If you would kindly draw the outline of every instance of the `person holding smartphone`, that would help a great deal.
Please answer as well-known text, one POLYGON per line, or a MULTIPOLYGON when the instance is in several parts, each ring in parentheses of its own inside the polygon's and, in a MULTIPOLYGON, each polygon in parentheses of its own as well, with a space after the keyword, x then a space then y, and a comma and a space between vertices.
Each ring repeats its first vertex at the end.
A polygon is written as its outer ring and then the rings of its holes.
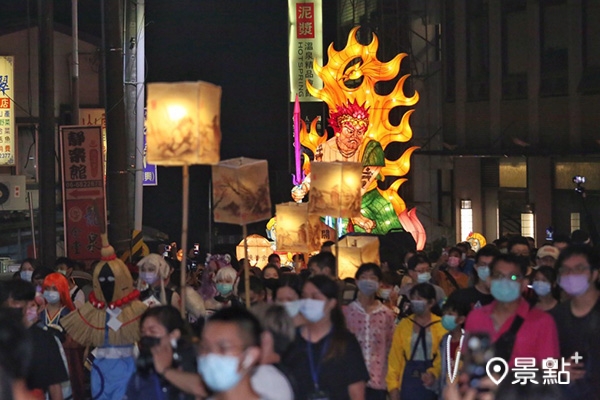
POLYGON ((562 385, 568 393, 568 399, 587 399, 596 398, 600 390, 600 343, 598 339, 600 332, 600 293, 596 285, 599 275, 600 260, 592 247, 582 245, 571 245, 562 251, 557 261, 559 276, 559 285, 571 298, 567 301, 559 304, 550 312, 557 326, 561 358, 564 357, 566 362, 571 364, 569 368, 571 385, 562 385))

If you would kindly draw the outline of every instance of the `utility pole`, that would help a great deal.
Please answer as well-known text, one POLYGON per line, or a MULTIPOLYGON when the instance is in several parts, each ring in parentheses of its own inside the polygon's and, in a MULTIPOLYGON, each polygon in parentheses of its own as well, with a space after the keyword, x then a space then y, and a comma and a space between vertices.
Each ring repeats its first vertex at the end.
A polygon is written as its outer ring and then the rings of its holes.
POLYGON ((129 243, 131 230, 128 204, 130 196, 128 161, 128 139, 125 127, 125 110, 123 80, 123 53, 122 16, 123 4, 122 0, 104 0, 104 30, 105 67, 106 102, 105 106, 107 130, 107 179, 109 226, 108 231, 111 243, 117 252, 125 250, 129 247, 129 243))
POLYGON ((136 162, 142 158, 143 150, 143 113, 144 107, 143 76, 137 68, 141 65, 137 61, 140 56, 144 62, 143 43, 144 30, 143 23, 138 22, 138 8, 144 9, 143 1, 136 2, 128 1, 125 7, 125 36, 124 40, 125 50, 125 71, 124 75, 125 89, 126 127, 129 147, 128 158, 129 169, 136 172, 129 180, 130 193, 129 206, 129 213, 133 229, 141 230, 141 216, 142 200, 138 187, 142 190, 143 165, 136 162), (136 141, 138 137, 142 142, 136 141), (140 93, 139 87, 143 88, 140 93))
POLYGON ((81 123, 79 116, 79 104, 80 100, 79 91, 79 59, 78 26, 78 0, 72 0, 72 69, 71 73, 72 81, 72 98, 71 96, 72 104, 72 116, 71 121, 73 125, 80 125, 81 123))
POLYGON ((54 36, 53 21, 54 0, 38 0, 39 28, 38 32, 39 54, 38 68, 39 80, 39 135, 38 139, 40 196, 39 221, 40 239, 40 259, 43 265, 49 266, 54 264, 56 257, 56 190, 55 175, 56 169, 55 146, 54 84, 54 49, 53 40, 54 36))

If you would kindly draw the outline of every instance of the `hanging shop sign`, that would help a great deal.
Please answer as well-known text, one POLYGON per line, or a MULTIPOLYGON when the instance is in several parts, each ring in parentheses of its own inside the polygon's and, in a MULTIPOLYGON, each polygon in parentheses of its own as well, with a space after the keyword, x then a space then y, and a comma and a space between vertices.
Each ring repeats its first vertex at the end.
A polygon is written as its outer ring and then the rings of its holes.
POLYGON ((14 133, 15 129, 14 104, 14 86, 13 82, 14 72, 14 56, 0 56, 0 166, 15 166, 15 148, 16 146, 14 133))
POLYGON ((308 92, 306 83, 307 81, 314 87, 320 90, 323 86, 323 81, 313 72, 313 62, 316 61, 323 66, 323 43, 322 20, 322 5, 320 0, 309 1, 295 0, 288 0, 289 22, 289 49, 290 91, 290 102, 294 102, 297 93, 300 102, 316 102, 321 100, 313 96, 308 92))
POLYGON ((104 169, 101 126, 62 126, 60 130, 60 139, 62 166, 62 181, 65 245, 65 249, 68 257, 77 260, 92 260, 99 259, 102 245, 100 234, 106 231, 106 213, 104 169))

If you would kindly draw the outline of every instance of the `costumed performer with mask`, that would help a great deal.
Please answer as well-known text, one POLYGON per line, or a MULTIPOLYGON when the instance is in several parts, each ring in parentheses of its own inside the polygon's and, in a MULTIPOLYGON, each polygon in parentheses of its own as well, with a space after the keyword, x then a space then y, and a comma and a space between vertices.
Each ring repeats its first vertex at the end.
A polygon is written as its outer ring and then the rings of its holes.
POLYGON ((113 247, 108 244, 107 236, 103 233, 102 240, 101 260, 95 267, 92 280, 93 290, 90 294, 88 303, 60 320, 63 327, 72 338, 82 345, 97 347, 92 353, 95 357, 91 374, 91 393, 93 398, 97 400, 120 399, 124 396, 128 382, 135 369, 135 363, 133 355, 133 344, 140 339, 139 319, 148 306, 138 300, 139 291, 134 289, 132 277, 125 264, 117 258, 113 247))

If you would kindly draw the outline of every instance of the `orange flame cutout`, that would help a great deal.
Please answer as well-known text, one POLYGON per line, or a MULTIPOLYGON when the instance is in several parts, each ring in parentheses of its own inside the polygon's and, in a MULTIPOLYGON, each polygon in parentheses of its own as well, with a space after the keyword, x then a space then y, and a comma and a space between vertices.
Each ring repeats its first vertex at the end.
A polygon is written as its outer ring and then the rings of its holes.
MULTIPOLYGON (((330 45, 328 49, 329 62, 323 67, 319 66, 315 60, 313 68, 324 84, 323 89, 316 89, 307 81, 307 88, 311 94, 327 103, 330 110, 335 110, 339 105, 356 101, 369 110, 369 125, 365 137, 379 142, 384 149, 392 142, 407 142, 413 138, 409 120, 414 110, 407 111, 403 116, 398 126, 392 125, 389 118, 392 108, 403 106, 414 106, 420 98, 416 91, 410 98, 405 95, 403 89, 409 75, 402 76, 388 95, 380 95, 374 90, 377 82, 388 81, 397 77, 400 71, 401 62, 408 55, 401 53, 388 62, 382 62, 377 59, 378 39, 375 34, 370 44, 365 46, 357 41, 356 36, 359 26, 351 29, 345 49, 338 52, 330 45), (346 81, 364 78, 359 86, 351 88, 346 85, 346 81)), ((386 165, 380 173, 384 176, 404 176, 410 171, 410 156, 418 147, 413 146, 407 149, 400 158, 394 161, 386 160, 386 165)), ((397 194, 398 187, 407 179, 398 179, 383 194, 387 199, 390 193, 395 191, 392 202, 395 211, 399 216, 406 208, 405 203, 397 194)), ((310 138, 301 136, 303 145, 314 152, 317 137, 321 144, 327 139, 315 133, 316 121, 312 122, 310 138)), ((369 141, 364 139, 363 146, 369 141)))

